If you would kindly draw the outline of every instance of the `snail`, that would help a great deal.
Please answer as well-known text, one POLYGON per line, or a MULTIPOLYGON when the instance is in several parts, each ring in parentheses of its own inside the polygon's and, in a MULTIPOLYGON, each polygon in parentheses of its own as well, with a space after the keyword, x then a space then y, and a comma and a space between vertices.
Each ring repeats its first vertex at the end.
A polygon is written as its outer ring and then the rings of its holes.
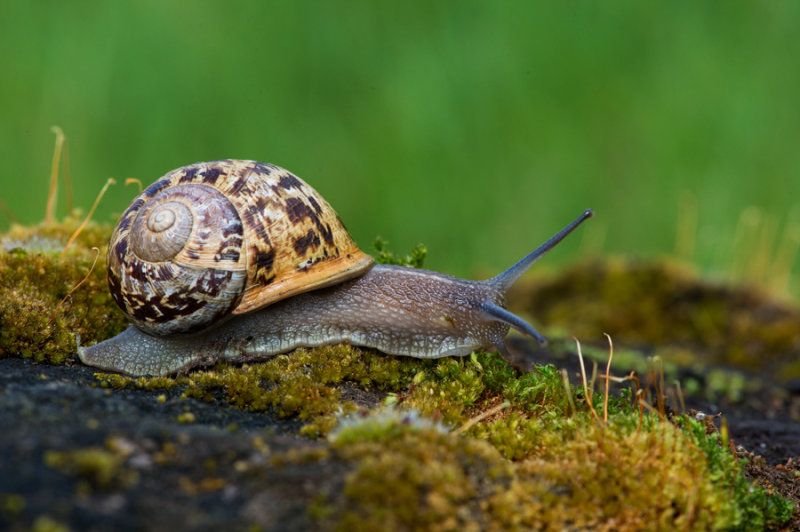
POLYGON ((241 160, 225 160, 185 166, 168 173, 143 191, 124 212, 109 242, 107 261, 109 290, 133 325, 117 336, 92 346, 78 346, 79 359, 86 365, 133 375, 169 375, 222 360, 239 362, 272 356, 303 346, 312 347, 344 342, 374 348, 388 354, 425 358, 467 355, 481 348, 495 348, 508 357, 505 336, 512 327, 544 344, 546 340, 533 327, 505 308, 505 293, 530 266, 594 213, 590 209, 499 276, 483 281, 466 280, 431 271, 388 265, 374 265, 372 257, 359 250, 332 207, 310 186, 286 170, 270 164, 241 160))

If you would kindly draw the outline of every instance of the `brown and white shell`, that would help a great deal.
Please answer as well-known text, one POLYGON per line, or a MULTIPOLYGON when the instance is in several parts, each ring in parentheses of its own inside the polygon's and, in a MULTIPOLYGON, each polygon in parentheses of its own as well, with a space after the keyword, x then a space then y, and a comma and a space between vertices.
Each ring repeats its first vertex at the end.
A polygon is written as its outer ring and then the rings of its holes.
POLYGON ((159 179, 140 194, 122 216, 112 236, 108 251, 108 283, 114 299, 135 325, 148 333, 161 336, 207 328, 228 315, 253 311, 290 296, 337 283, 361 274, 373 265, 372 258, 359 250, 333 209, 313 188, 286 170, 274 165, 244 160, 224 160, 195 164, 176 169, 159 179))

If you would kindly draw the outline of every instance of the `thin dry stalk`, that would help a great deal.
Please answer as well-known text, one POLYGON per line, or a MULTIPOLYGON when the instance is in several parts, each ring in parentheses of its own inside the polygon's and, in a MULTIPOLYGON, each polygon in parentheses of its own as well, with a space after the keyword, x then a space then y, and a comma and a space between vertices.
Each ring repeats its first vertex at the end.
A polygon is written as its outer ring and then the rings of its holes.
POLYGON ((609 392, 610 370, 611 365, 613 357, 613 343, 611 338, 608 333, 604 333, 608 341, 609 345, 609 356, 606 371, 605 393, 604 408, 604 421, 607 422, 608 418, 608 400, 609 392))
POLYGON ((460 427, 452 431, 453 434, 460 434, 470 429, 470 428, 488 417, 492 416, 501 411, 511 406, 509 401, 505 401, 471 418, 460 427))
POLYGON ((96 253, 94 260, 89 270, 83 279, 74 286, 68 293, 60 302, 54 310, 49 319, 49 322, 53 322, 56 314, 61 307, 70 296, 85 282, 86 282, 92 273, 95 267, 100 254, 100 249, 97 247, 92 248, 96 253))
POLYGON ((756 247, 752 257, 750 272, 750 277, 753 282, 762 286, 767 284, 768 274, 777 236, 777 227, 778 223, 774 215, 767 213, 761 217, 762 222, 761 224, 756 247))
POLYGON ((575 405, 572 398, 572 394, 570 388, 569 377, 566 369, 561 369, 560 371, 565 390, 567 399, 570 409, 570 414, 574 414, 576 411, 575 405))
POLYGON ((69 145, 68 140, 65 136, 64 140, 63 151, 63 173, 66 195, 67 213, 71 213, 73 210, 73 192, 70 169, 69 158, 69 145))
POLYGON ((141 180, 140 180, 136 178, 126 178, 124 185, 127 186, 132 184, 136 184, 138 185, 139 193, 141 193, 143 188, 143 184, 142 184, 141 180))
POLYGON ((774 293, 779 294, 788 292, 790 288, 791 273, 797 258, 800 241, 800 211, 796 205, 790 213, 786 220, 781 238, 779 239, 768 277, 769 289, 774 293))
POLYGON ((113 178, 109 178, 98 195, 92 207, 84 220, 81 224, 70 237, 67 243, 62 251, 61 256, 63 258, 71 244, 72 244, 88 223, 95 211, 99 203, 106 192, 110 185, 117 183, 113 178))
POLYGON ((49 189, 44 222, 47 223, 52 223, 54 220, 57 195, 58 181, 58 175, 60 164, 61 155, 66 138, 61 128, 57 126, 52 126, 51 130, 56 136, 55 148, 51 165, 51 172, 49 189))
POLYGON ((682 388, 679 380, 675 381, 677 395, 681 411, 680 413, 683 414, 686 412, 685 404, 684 399, 682 392, 682 388))
POLYGON ((586 376, 583 357, 580 343, 577 338, 572 337, 576 344, 580 363, 582 380, 586 400, 590 410, 595 418, 598 422, 601 421, 599 417, 593 406, 592 395, 588 386, 586 376))
POLYGON ((18 219, 6 202, 0 197, 0 212, 1 210, 12 224, 18 222, 18 219))
POLYGON ((684 191, 681 195, 679 202, 678 220, 676 233, 675 254, 684 260, 691 261, 694 254, 696 240, 698 211, 696 198, 690 191, 684 191))

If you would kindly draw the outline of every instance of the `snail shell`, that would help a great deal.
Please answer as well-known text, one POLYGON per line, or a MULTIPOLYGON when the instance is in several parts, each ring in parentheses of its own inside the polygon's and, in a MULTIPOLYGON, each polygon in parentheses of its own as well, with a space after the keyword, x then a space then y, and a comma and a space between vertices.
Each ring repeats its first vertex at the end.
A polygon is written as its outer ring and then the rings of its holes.
POLYGON ((286 170, 274 165, 242 160, 223 160, 186 166, 168 173, 143 191, 125 212, 113 234, 108 249, 108 283, 114 300, 138 328, 153 335, 164 336, 204 329, 228 316, 252 311, 293 295, 338 283, 362 274, 373 265, 372 258, 359 250, 334 210, 313 188, 286 170))

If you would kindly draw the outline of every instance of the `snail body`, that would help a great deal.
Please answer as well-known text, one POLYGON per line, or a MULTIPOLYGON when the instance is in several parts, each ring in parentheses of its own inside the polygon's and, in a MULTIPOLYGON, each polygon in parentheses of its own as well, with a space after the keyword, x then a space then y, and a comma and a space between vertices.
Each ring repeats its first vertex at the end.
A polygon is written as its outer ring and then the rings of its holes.
POLYGON ((141 194, 122 216, 108 250, 109 286, 115 300, 132 321, 132 326, 118 336, 92 346, 77 348, 81 361, 88 365, 134 375, 166 375, 222 360, 238 362, 271 356, 301 347, 313 347, 344 342, 377 349, 388 354, 427 358, 466 355, 480 348, 495 348, 507 356, 505 336, 512 327, 542 342, 546 341, 533 327, 505 309, 505 293, 531 265, 593 213, 588 210, 537 249, 497 277, 481 281, 465 280, 432 271, 376 264, 356 247, 332 208, 310 186, 280 167, 249 161, 220 161, 183 167, 164 176, 141 194), (141 249, 155 243, 166 231, 171 241, 155 251, 141 249), (199 198, 201 207, 188 224, 180 220, 199 198), (154 199, 173 206, 161 210, 147 203, 154 199), (223 201, 233 193, 239 203, 223 201), (171 191, 179 192, 178 197, 161 197, 171 191))

